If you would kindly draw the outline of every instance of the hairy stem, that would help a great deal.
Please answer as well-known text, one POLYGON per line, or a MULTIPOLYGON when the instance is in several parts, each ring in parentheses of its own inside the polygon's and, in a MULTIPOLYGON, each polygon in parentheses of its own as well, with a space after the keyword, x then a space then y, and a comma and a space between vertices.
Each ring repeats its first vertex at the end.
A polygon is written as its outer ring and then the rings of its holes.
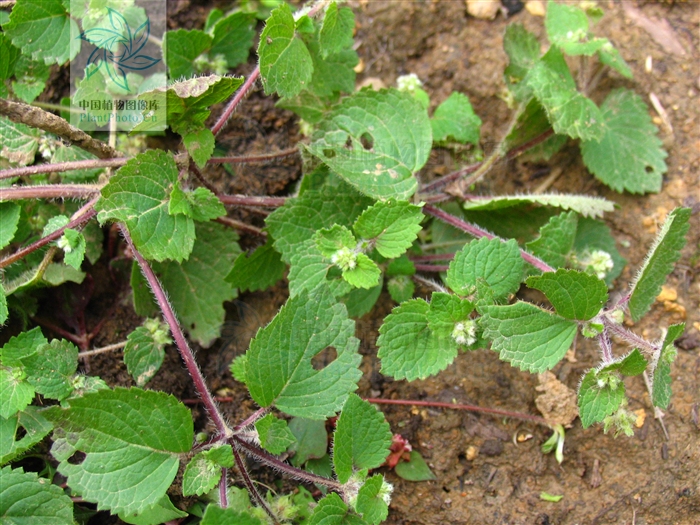
POLYGON ((225 467, 221 467, 221 478, 219 482, 219 503, 220 507, 224 509, 228 507, 227 481, 228 473, 228 469, 225 467))
POLYGON ((84 199, 92 197, 101 190, 101 186, 94 184, 55 184, 53 185, 40 185, 16 186, 0 188, 0 202, 12 200, 52 198, 69 198, 84 199))
MULTIPOLYGON (((451 225, 477 238, 482 238, 493 239, 498 238, 505 243, 504 240, 475 225, 469 223, 442 210, 431 205, 424 205, 423 212, 439 219, 446 223, 451 225)), ((543 272, 553 272, 555 269, 542 260, 520 248, 521 257, 536 268, 543 272)))
MULTIPOLYGON (((280 207, 284 205, 287 199, 286 197, 267 197, 255 196, 233 195, 219 195, 220 201, 225 205, 227 205, 261 207, 280 207)), ((0 198, 2 195, 0 192, 0 198)))
POLYGON ((224 437, 229 437, 232 432, 226 423, 223 416, 216 406, 214 399, 210 392, 200 369, 197 364, 192 351, 188 344, 176 315, 166 296, 165 292, 160 282, 149 264, 135 247, 126 227, 120 223, 119 227, 142 272, 148 283, 170 328, 172 334, 181 356, 193 381, 194 385, 204 404, 219 434, 224 437))
POLYGON ((606 329, 604 326, 603 332, 597 336, 598 343, 602 353, 604 365, 611 362, 615 359, 612 352, 612 346, 606 329))
POLYGON ((18 102, 13 102, 0 98, 0 114, 7 117, 14 122, 20 123, 52 133, 72 143, 76 146, 102 159, 115 158, 120 156, 118 151, 101 141, 93 138, 83 131, 71 125, 64 119, 34 106, 18 102))
POLYGON ((243 429, 248 426, 254 423, 261 418, 269 411, 269 407, 262 407, 255 411, 250 416, 240 423, 234 427, 234 431, 238 431, 243 429))
POLYGON ((268 233, 256 227, 240 221, 226 217, 220 217, 214 220, 217 222, 231 228, 242 231, 259 236, 265 238, 266 238, 268 233))
POLYGON ((447 289, 436 282, 432 280, 424 278, 417 274, 411 275, 412 279, 425 286, 433 289, 439 292, 445 293, 449 293, 447 289))
POLYGON ((243 479, 245 485, 251 495, 270 517, 276 525, 279 521, 262 496, 255 487, 245 465, 244 459, 242 458, 238 449, 239 442, 234 440, 231 444, 234 457, 236 464, 243 479))
POLYGON ((123 158, 105 159, 100 159, 77 161, 49 164, 43 164, 26 167, 8 169, 0 171, 0 179, 3 179, 22 176, 29 176, 38 174, 55 173, 84 169, 110 168, 123 166, 130 158, 121 157, 123 158))
POLYGON ((96 349, 84 351, 79 353, 78 357, 81 359, 95 355, 106 353, 121 349, 125 347, 128 341, 122 341, 122 342, 109 345, 96 349))
POLYGON ((604 314, 602 317, 605 328, 607 330, 612 334, 622 339, 631 346, 634 346, 648 353, 652 354, 658 351, 659 347, 650 342, 631 331, 616 323, 604 314))
POLYGON ((235 110, 238 105, 252 88, 260 74, 259 66, 256 66, 244 83, 226 107, 224 111, 211 129, 212 133, 216 136, 224 126, 235 110))
POLYGON ((432 272, 444 272, 449 269, 449 265, 443 265, 423 264, 417 263, 413 265, 417 271, 432 272))
POLYGON ((277 152, 264 154, 244 156, 216 157, 209 158, 208 164, 240 164, 265 163, 284 158, 297 154, 300 151, 296 148, 290 148, 277 152))

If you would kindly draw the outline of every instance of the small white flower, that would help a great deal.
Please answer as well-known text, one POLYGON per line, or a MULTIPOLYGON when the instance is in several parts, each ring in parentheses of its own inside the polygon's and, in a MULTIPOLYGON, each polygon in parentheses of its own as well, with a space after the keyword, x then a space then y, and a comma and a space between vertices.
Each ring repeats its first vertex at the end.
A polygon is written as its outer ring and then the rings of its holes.
POLYGON ((476 323, 472 320, 469 320, 461 322, 457 322, 454 327, 453 331, 451 335, 454 341, 459 345, 468 346, 474 344, 476 341, 476 323))
POLYGON ((411 74, 399 76, 396 82, 398 90, 413 93, 415 90, 423 85, 422 83, 415 73, 409 73, 411 74))

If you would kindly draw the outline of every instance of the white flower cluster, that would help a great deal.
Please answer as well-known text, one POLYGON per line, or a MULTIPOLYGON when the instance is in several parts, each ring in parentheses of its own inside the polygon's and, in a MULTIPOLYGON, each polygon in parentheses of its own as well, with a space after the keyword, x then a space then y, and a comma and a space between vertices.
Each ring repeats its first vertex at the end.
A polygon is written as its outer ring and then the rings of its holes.
POLYGON ((575 261, 578 267, 584 271, 594 274, 600 279, 604 279, 608 272, 615 266, 611 256, 608 252, 601 250, 595 250, 586 254, 575 261))
POLYGON ((472 320, 467 320, 455 324, 453 331, 451 335, 456 344, 468 346, 474 344, 476 341, 476 323, 472 320))
POLYGON ((415 90, 423 85, 421 81, 415 73, 409 73, 411 74, 399 76, 396 81, 397 87, 399 91, 405 91, 411 93, 415 92, 415 90))
POLYGON ((341 270, 346 271, 355 269, 357 264, 357 255, 352 249, 345 247, 333 254, 331 258, 331 262, 339 267, 341 270))

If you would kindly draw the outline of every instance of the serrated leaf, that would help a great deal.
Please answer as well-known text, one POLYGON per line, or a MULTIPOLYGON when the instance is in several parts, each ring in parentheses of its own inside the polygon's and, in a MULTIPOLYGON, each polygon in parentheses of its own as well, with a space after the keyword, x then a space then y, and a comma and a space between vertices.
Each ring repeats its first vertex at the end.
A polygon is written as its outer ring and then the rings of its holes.
POLYGON ((412 244, 421 228, 420 224, 423 218, 422 207, 403 201, 397 201, 392 198, 387 201, 379 202, 365 210, 355 223, 353 229, 358 236, 366 240, 373 242, 374 246, 381 255, 388 258, 395 258, 401 256, 412 244))
POLYGON ((592 318, 598 314, 607 301, 608 297, 606 284, 595 276, 575 270, 570 270, 561 268, 554 272, 547 272, 541 275, 529 277, 526 281, 528 287, 539 290, 544 293, 559 315, 567 319, 586 321, 592 318))
POLYGON ((295 21, 288 3, 273 10, 261 34, 258 52, 260 63, 260 71, 266 95, 276 92, 282 97, 291 97, 297 95, 311 80, 313 72, 313 65, 311 56, 304 42, 295 36, 295 21))
POLYGON ((345 49, 324 58, 316 40, 308 38, 306 44, 313 63, 313 73, 311 81, 307 88, 312 93, 327 100, 340 92, 351 93, 355 88, 356 74, 353 68, 357 65, 359 59, 356 51, 352 49, 345 49))
POLYGON ((247 353, 248 359, 246 371, 247 385, 254 400, 262 407, 274 405, 280 410, 288 414, 313 419, 321 419, 332 416, 342 407, 348 395, 357 388, 356 384, 361 374, 358 368, 360 356, 357 352, 359 342, 354 336, 354 322, 348 319, 344 305, 338 304, 325 286, 313 292, 304 292, 288 300, 270 324, 259 332, 253 340, 247 353), (336 350, 336 358, 321 370, 314 370, 310 360, 329 345, 336 350))
POLYGON ((655 406, 663 409, 667 408, 670 402, 671 392, 671 366, 677 355, 677 351, 672 343, 683 334, 685 327, 685 323, 670 326, 662 344, 660 351, 654 357, 652 364, 651 378, 652 388, 652 402, 655 406))
POLYGON ((17 61, 14 68, 15 80, 12 81, 12 89, 15 95, 26 103, 30 104, 44 91, 51 72, 50 67, 42 62, 32 60, 27 56, 21 55, 17 61))
POLYGON ((532 68, 528 73, 525 81, 545 109, 555 132, 584 140, 600 140, 604 133, 602 113, 592 101, 577 91, 576 86, 562 53, 556 46, 552 46, 549 50, 532 68))
POLYGON ((416 482, 421 481, 427 481, 436 479, 436 477, 430 469, 419 452, 415 451, 410 451, 410 458, 408 462, 400 462, 396 465, 395 470, 396 474, 403 479, 416 482))
POLYGON ((377 340, 378 356, 381 361, 381 372, 397 379, 405 379, 409 380, 422 379, 443 370, 452 363, 457 354, 458 346, 451 338, 439 337, 428 328, 428 314, 431 306, 422 299, 413 299, 403 303, 394 309, 385 319, 379 331, 380 335, 377 340))
POLYGON ((647 364, 646 360, 638 349, 634 349, 626 355, 620 358, 616 359, 612 362, 603 366, 598 369, 598 373, 603 372, 607 372, 617 370, 625 376, 635 376, 641 374, 646 368, 647 364))
POLYGON ((657 134, 658 130, 652 122, 643 100, 635 93, 626 89, 619 89, 610 93, 601 107, 603 134, 598 140, 582 140, 581 149, 584 162, 589 170, 602 182, 619 192, 624 190, 634 193, 659 192, 661 188, 663 174, 668 170, 664 160, 667 155, 657 134))
POLYGON ((434 292, 431 297, 430 308, 427 315, 428 323, 431 332, 441 337, 448 338, 452 336, 456 323, 469 320, 471 312, 474 310, 474 304, 455 295, 439 292, 434 292))
POLYGON ((354 472, 364 469, 371 469, 380 466, 388 456, 392 438, 391 430, 382 413, 376 407, 352 393, 346 401, 336 425, 334 436, 333 455, 333 461, 336 474, 340 483, 346 483, 354 472))
POLYGON ((604 212, 610 212, 614 210, 614 203, 604 198, 581 195, 553 194, 539 194, 478 198, 464 202, 463 206, 467 210, 474 211, 497 210, 527 204, 537 204, 542 206, 555 207, 575 211, 585 217, 601 218, 604 212))
POLYGON ((410 277, 403 275, 392 277, 387 281, 387 289, 391 297, 395 302, 400 303, 407 301, 413 297, 415 290, 415 285, 410 277))
POLYGON ((154 506, 139 513, 130 514, 120 513, 118 515, 121 520, 132 525, 152 525, 180 519, 188 516, 188 513, 182 511, 175 507, 169 497, 166 495, 154 506))
POLYGON ((223 55, 226 59, 227 64, 229 68, 234 68, 239 65, 244 63, 248 60, 249 52, 253 44, 253 40, 255 35, 255 19, 249 14, 238 11, 218 21, 214 27, 212 43, 209 53, 210 56, 223 55))
POLYGON ((287 201, 284 206, 280 207, 267 217, 266 222, 268 229, 274 240, 274 247, 281 253, 283 261, 289 263, 293 254, 300 250, 301 243, 312 238, 317 231, 323 228, 329 228, 336 224, 342 226, 351 227, 354 221, 371 202, 368 198, 362 196, 348 187, 335 188, 331 187, 324 187, 319 190, 308 190, 298 197, 287 201))
POLYGON ((60 462, 58 469, 68 480, 69 486, 86 500, 96 502, 97 508, 129 514, 143 511, 156 504, 165 494, 177 474, 179 460, 178 456, 190 449, 194 435, 190 411, 173 397, 164 393, 137 389, 116 388, 115 390, 103 390, 72 399, 68 408, 53 407, 45 412, 45 416, 64 432, 64 437, 55 440, 52 452, 60 462), (68 460, 78 451, 85 454, 84 460, 77 465, 68 460))
POLYGON ((545 26, 549 40, 561 48, 569 56, 584 55, 591 56, 607 44, 611 47, 607 39, 595 37, 589 33, 589 22, 586 13, 576 5, 559 4, 550 0, 548 4, 545 20, 545 26))
POLYGON ((503 41, 504 49, 509 58, 509 63, 504 72, 504 78, 506 84, 517 100, 524 101, 531 96, 531 91, 523 81, 529 71, 540 58, 540 45, 536 36, 525 29, 523 25, 515 23, 507 26, 503 41))
POLYGON ((286 421, 276 418, 273 414, 268 414, 254 423, 259 436, 261 446, 266 450, 273 454, 277 455, 283 452, 292 444, 296 442, 294 435, 289 428, 286 421))
POLYGON ((337 2, 331 2, 327 8, 319 34, 319 42, 322 55, 325 59, 328 55, 331 55, 351 46, 353 42, 353 32, 355 25, 355 18, 351 9, 346 7, 338 8, 337 2))
POLYGON ((291 258, 290 270, 288 275, 290 296, 294 297, 305 291, 309 292, 315 289, 322 283, 326 282, 326 278, 329 269, 332 265, 329 258, 324 257, 319 250, 315 240, 312 238, 298 244, 295 248, 295 252, 291 258))
POLYGON ((534 255, 542 259, 554 268, 559 268, 565 266, 567 258, 573 247, 576 236, 578 223, 578 215, 574 212, 566 212, 550 218, 549 222, 540 229, 540 234, 538 238, 526 244, 529 251, 534 255))
MULTIPOLYGON (((519 113, 516 124, 506 137, 503 150, 508 151, 528 143, 540 136, 552 127, 544 109, 537 99, 532 97, 523 110, 519 113)), ((524 154, 528 160, 548 160, 562 148, 569 138, 565 135, 554 134, 546 140, 527 150, 524 154)))
POLYGON ((319 251, 324 257, 329 258, 333 256, 341 249, 353 250, 357 243, 352 233, 345 227, 337 224, 330 228, 325 228, 315 233, 313 238, 319 251))
POLYGON ((225 316, 223 302, 231 300, 237 296, 237 292, 225 279, 240 249, 237 242, 238 236, 235 232, 217 223, 197 223, 196 231, 197 235, 189 260, 179 263, 173 261, 153 264, 153 268, 167 292, 177 316, 190 337, 205 348, 209 347, 220 335, 225 316))
POLYGON ((82 234, 76 230, 70 229, 65 229, 62 237, 59 239, 58 244, 64 251, 64 262, 75 269, 79 270, 84 259, 86 250, 86 241, 82 234), (60 246, 63 242, 64 246, 60 246))
POLYGON ((496 298, 502 298, 518 290, 522 279, 523 263, 517 243, 513 239, 503 243, 500 239, 490 239, 483 238, 466 244, 462 250, 456 253, 454 258, 450 263, 447 275, 447 284, 456 294, 465 296, 473 293, 477 279, 482 278, 491 286, 496 298))
POLYGON ((37 349, 48 342, 41 332, 40 328, 36 327, 11 338, 2 348, 0 352, 0 417, 7 418, 22 410, 33 401, 35 392, 34 387, 29 383, 23 360, 36 353, 37 349))
POLYGON ((241 512, 232 508, 223 509, 214 503, 212 503, 207 506, 201 521, 201 525, 262 525, 260 519, 252 516, 246 512, 241 512))
POLYGON ((386 519, 388 515, 388 494, 386 494, 387 500, 385 500, 385 487, 383 475, 378 474, 368 479, 362 486, 358 493, 356 505, 357 512, 362 515, 364 520, 373 525, 377 525, 386 519))
POLYGON ((691 212, 690 208, 675 208, 667 217, 646 257, 645 261, 630 287, 631 291, 629 302, 629 309, 632 319, 636 322, 647 312, 660 292, 663 284, 681 255, 681 251, 686 243, 686 235, 688 231, 691 212))
POLYGON ((73 502, 59 486, 52 484, 47 478, 39 478, 35 472, 24 472, 21 468, 13 469, 8 466, 0 470, 0 515, 2 519, 3 525, 37 524, 46 525, 73 525, 73 502))
POLYGON ((358 253, 356 257, 355 267, 342 271, 343 278, 354 287, 368 289, 377 286, 381 275, 381 271, 375 262, 363 253, 358 253))
POLYGON ((150 150, 137 156, 117 171, 106 186, 101 189, 101 197, 94 207, 98 210, 98 219, 102 224, 111 219, 124 222, 128 228, 136 247, 145 258, 160 261, 170 259, 181 261, 189 256, 194 243, 195 233, 194 222, 190 218, 183 215, 172 216, 168 212, 168 206, 170 193, 178 178, 178 169, 171 154, 157 150, 150 150))
POLYGON ((479 144, 481 120, 475 113, 468 97, 458 92, 454 92, 437 107, 430 121, 434 142, 443 142, 451 140, 464 144, 479 144))
POLYGON ((0 205, 0 223, 2 226, 0 229, 0 249, 5 248, 12 240, 16 232, 19 221, 21 208, 16 203, 10 202, 2 202, 0 205))
POLYGON ((523 370, 534 372, 541 372, 550 369, 558 363, 570 347, 577 332, 577 323, 541 309, 531 304, 520 301, 512 305, 502 306, 486 306, 482 308, 481 325, 484 329, 484 336, 493 341, 492 348, 500 353, 500 358, 523 370))
POLYGON ((33 163, 38 146, 40 134, 40 131, 20 123, 15 123, 3 116, 0 119, 0 157, 6 159, 10 166, 19 167, 33 163))
POLYGON ((432 133, 426 111, 417 100, 408 93, 391 90, 375 91, 366 89, 346 98, 321 122, 308 147, 312 154, 318 157, 347 182, 356 187, 359 191, 376 199, 394 198, 407 200, 417 190, 417 181, 413 175, 426 163, 432 144, 432 133))
POLYGON ((72 342, 55 339, 48 343, 40 345, 35 352, 22 359, 28 382, 34 387, 35 391, 48 398, 62 400, 69 396, 73 390, 72 380, 77 369, 78 349, 72 342))
POLYGON ((183 496, 201 495, 212 490, 218 483, 221 477, 222 471, 222 467, 233 467, 233 453, 230 445, 220 445, 196 454, 190 461, 185 469, 183 476, 182 488, 183 496))
POLYGON ((348 508, 337 493, 332 493, 319 501, 309 521, 309 525, 368 525, 365 521, 358 516, 349 513, 348 508))
POLYGON ((167 60, 167 66, 170 72, 170 79, 178 79, 190 77, 195 75, 194 60, 211 47, 212 41, 211 37, 202 31, 196 30, 177 29, 172 31, 167 31, 164 36, 163 43, 167 60))
MULTIPOLYGON (((124 351, 124 362, 130 375, 133 377, 136 382, 137 386, 141 387, 151 380, 160 368, 165 357, 164 347, 169 341, 169 337, 165 339, 156 340, 154 331, 145 326, 139 326, 127 336, 127 341, 124 351)), ((161 333, 167 335, 167 327, 160 328, 161 333)))
POLYGON ((75 57, 80 49, 80 39, 71 39, 71 34, 78 34, 79 30, 75 21, 71 19, 62 0, 18 0, 12 10, 9 23, 3 25, 3 30, 15 46, 21 49, 25 55, 31 55, 33 59, 43 61, 47 64, 55 63, 61 65, 75 57))
POLYGON ((38 411, 37 407, 26 407, 24 410, 8 418, 0 417, 0 466, 19 457, 43 439, 52 430, 52 426, 38 411))
POLYGON ((625 390, 624 383, 619 379, 612 384, 604 381, 599 381, 600 370, 591 369, 584 377, 579 387, 578 398, 579 413, 584 429, 595 423, 604 421, 605 417, 616 412, 625 399, 625 390))
POLYGON ((289 428, 295 438, 295 442, 290 447, 289 452, 293 454, 291 461, 294 466, 299 467, 303 465, 310 459, 319 459, 325 457, 328 444, 328 437, 325 427, 325 422, 320 420, 314 420, 298 417, 294 417, 289 424, 289 428))
POLYGON ((172 215, 182 214, 195 220, 196 221, 205 222, 213 220, 226 214, 226 209, 218 198, 209 189, 202 187, 198 187, 194 191, 182 190, 177 182, 171 191, 168 209, 168 213, 172 215))
POLYGON ((282 261, 278 252, 274 250, 269 238, 267 243, 250 254, 242 253, 237 257, 231 270, 225 279, 230 284, 241 291, 259 291, 264 290, 278 282, 284 275, 286 265, 282 261))
POLYGON ((183 142, 188 152, 199 168, 203 168, 211 157, 214 151, 215 143, 215 139, 213 133, 207 128, 196 131, 191 131, 183 136, 183 142))

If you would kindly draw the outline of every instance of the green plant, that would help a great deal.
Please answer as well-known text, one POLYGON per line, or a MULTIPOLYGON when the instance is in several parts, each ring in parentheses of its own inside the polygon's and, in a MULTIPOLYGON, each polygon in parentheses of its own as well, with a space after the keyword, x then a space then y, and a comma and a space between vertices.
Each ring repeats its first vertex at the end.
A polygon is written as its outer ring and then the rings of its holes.
MULTIPOLYGON (((429 97, 414 77, 401 82, 400 89, 354 91, 353 11, 324 1, 294 14, 286 4, 259 2, 230 13, 212 10, 203 31, 179 29, 165 34, 170 85, 138 94, 148 109, 132 132, 150 131, 164 121, 183 139, 183 153, 148 150, 130 157, 48 113, 19 102, 0 100, 3 169, 0 180, 23 183, 0 188, 1 248, 19 247, 0 261, 3 269, 0 321, 12 316, 27 327, 36 313, 36 292, 43 287, 86 282, 82 262, 100 258, 103 225, 116 224, 132 256, 131 281, 135 310, 148 319, 123 342, 125 363, 139 388, 109 388, 102 379, 77 373, 98 326, 88 331, 80 305, 74 306, 75 334, 52 326, 63 338, 48 341, 38 326, 17 334, 0 349, 2 464, 12 463, 51 433, 51 453, 71 492, 130 523, 155 524, 199 513, 204 524, 277 522, 377 524, 386 519, 392 487, 374 469, 386 462, 393 436, 381 412, 353 393, 361 376, 354 320, 372 309, 384 285, 398 305, 384 320, 377 343, 383 374, 410 381, 442 372, 460 353, 490 347, 506 362, 533 373, 551 369, 561 360, 578 333, 599 341, 601 364, 585 373, 578 392, 581 423, 631 433, 623 377, 648 373, 652 402, 662 409, 669 404, 674 342, 684 325, 670 326, 663 341, 649 342, 620 325, 626 311, 635 322, 645 315, 683 248, 691 210, 672 210, 630 289, 610 305, 608 289, 625 264, 600 216, 614 208, 606 199, 575 195, 478 196, 465 194, 499 159, 527 153, 548 158, 570 138, 580 140, 583 160, 596 177, 614 189, 640 193, 659 190, 665 155, 640 98, 629 90, 613 91, 599 109, 587 96, 599 75, 589 75, 588 56, 628 78, 632 73, 609 41, 589 33, 589 18, 600 14, 550 2, 545 26, 552 46, 541 57, 539 42, 519 25, 510 26, 503 41, 511 62, 505 72, 514 117, 502 144, 483 161, 421 186, 418 176, 433 147, 478 144, 481 121, 465 95, 455 92, 428 117, 429 97), (202 171, 208 164, 271 159, 213 157, 218 132, 259 77, 265 90, 310 124, 311 137, 301 148, 306 162, 303 178, 294 197, 255 197, 219 194, 202 171), (224 318, 223 304, 242 290, 263 290, 282 279, 288 267, 289 300, 230 368, 261 408, 234 427, 224 418, 203 377, 187 339, 205 347, 218 338, 224 318), (215 430, 211 436, 196 436, 190 410, 170 394, 142 389, 158 370, 172 336, 215 430), (328 492, 317 504, 306 490, 290 496, 263 495, 249 476, 242 453, 328 492), (267 238, 252 254, 240 254, 237 234, 215 220, 226 216, 226 205, 277 208, 266 218, 266 230, 232 223, 267 238), (247 60, 256 16, 267 17, 257 50, 260 65, 245 80, 219 74, 247 60), (203 498, 186 512, 174 506, 167 493, 183 463, 182 495, 203 498), (523 284, 546 295, 553 311, 513 297, 523 284), (621 358, 612 354, 612 334, 635 348, 621 358), (226 472, 235 465, 248 491, 229 487, 226 472), (563 56, 582 56, 578 87, 563 56), (231 100, 213 127, 206 126, 213 104, 231 100), (536 233, 511 228, 528 210, 536 233), (414 298, 414 280, 434 289, 430 299, 414 298), (440 189, 459 180, 458 204, 440 189), (446 272, 442 284, 420 277, 417 272, 446 272), (324 422, 336 417, 331 455, 324 422), (313 359, 330 347, 335 355, 321 368, 313 359), (32 165, 39 147, 51 162, 32 165), (524 244, 487 230, 529 238, 524 244), (70 200, 46 203, 49 198, 87 200, 82 207, 70 200), (37 393, 46 401, 44 409, 31 404, 37 393), (277 455, 294 452, 290 465, 277 455), (213 68, 217 74, 192 76, 213 68), (80 146, 65 146, 55 136, 80 146)), ((42 91, 50 63, 62 64, 75 56, 65 29, 95 13, 69 13, 61 0, 18 0, 8 18, 1 19, 2 94, 30 102, 42 91)), ((4 516, 28 515, 72 524, 74 503, 62 490, 34 474, 7 465, 0 480, 4 516)), ((562 459, 564 427, 551 423, 554 435, 544 446, 562 459)), ((409 463, 425 477, 432 475, 414 450, 409 463)), ((149 78, 124 75, 127 80, 148 85, 149 78)))

